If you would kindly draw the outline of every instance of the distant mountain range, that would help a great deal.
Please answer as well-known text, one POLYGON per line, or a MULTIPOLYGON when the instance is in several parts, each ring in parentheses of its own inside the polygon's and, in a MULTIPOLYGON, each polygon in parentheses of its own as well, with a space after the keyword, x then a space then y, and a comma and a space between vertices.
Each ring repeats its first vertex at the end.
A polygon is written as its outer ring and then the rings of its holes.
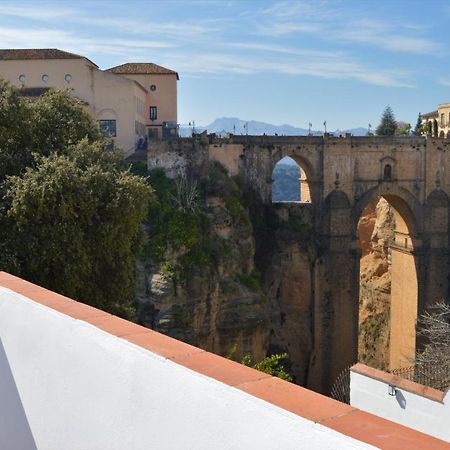
MULTIPOLYGON (((209 133, 215 133, 221 135, 231 133, 238 135, 244 134, 255 135, 282 135, 289 136, 308 135, 308 129, 295 127, 287 124, 279 125, 275 125, 263 122, 255 121, 245 121, 238 118, 220 118, 215 120, 207 126, 195 126, 195 132, 200 133, 206 130, 209 133)), ((347 130, 334 130, 329 132, 337 135, 346 133, 350 133, 355 136, 363 136, 367 134, 367 128, 360 127, 347 130)), ((191 136, 192 132, 192 127, 180 127, 179 134, 183 137, 191 136)), ((311 134, 318 136, 322 135, 324 131, 311 130, 311 134)))

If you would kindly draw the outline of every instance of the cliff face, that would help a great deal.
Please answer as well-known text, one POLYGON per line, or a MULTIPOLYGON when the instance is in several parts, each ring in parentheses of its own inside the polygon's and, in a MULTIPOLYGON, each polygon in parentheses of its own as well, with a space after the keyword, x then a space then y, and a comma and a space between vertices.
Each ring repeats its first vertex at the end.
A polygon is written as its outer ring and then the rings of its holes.
MULTIPOLYGON (((198 186, 175 182, 160 175, 154 179, 157 199, 150 212, 148 231, 150 247, 141 264, 138 296, 140 321, 146 326, 224 356, 234 353, 233 357, 238 360, 249 353, 256 362, 271 353, 289 353, 288 370, 298 384, 307 385, 309 368, 313 352, 314 267, 317 256, 317 245, 313 232, 311 206, 293 203, 277 203, 264 207, 252 193, 236 179, 229 178, 220 166, 212 164, 207 177, 202 177, 198 186)), ((393 214, 387 202, 382 199, 376 204, 371 204, 364 212, 359 225, 362 252, 361 271, 359 360, 384 369, 388 364, 390 285, 388 244, 393 232, 393 214)))
MULTIPOLYGON (((276 208, 278 219, 275 235, 275 245, 270 256, 267 260, 264 272, 264 287, 269 299, 270 309, 272 317, 270 333, 270 352, 285 352, 289 354, 290 360, 290 372, 295 383, 302 385, 306 385, 312 350, 312 343, 313 267, 314 251, 311 245, 312 239, 312 228, 308 223, 308 211, 307 206, 278 204, 276 208)), ((265 245, 263 240, 260 245, 265 245)))
MULTIPOLYGON (((190 215, 181 211, 180 222, 175 230, 176 234, 188 234, 184 244, 176 241, 176 236, 164 233, 164 227, 170 228, 174 217, 166 217, 166 222, 157 230, 157 224, 149 229, 150 242, 163 236, 165 247, 161 253, 152 252, 148 262, 141 264, 138 298, 141 323, 146 326, 221 355, 227 355, 235 349, 235 358, 240 359, 245 353, 250 353, 256 361, 266 356, 269 338, 269 306, 266 295, 262 289, 260 275, 254 267, 255 244, 252 225, 247 211, 243 205, 241 192, 237 184, 216 167, 208 180, 203 180, 201 199, 198 199, 198 209, 194 212, 195 220, 204 224, 192 245, 190 235, 195 235, 194 229, 185 227, 190 215)), ((177 209, 176 202, 171 207, 177 209)))
POLYGON ((359 360, 373 367, 379 368, 384 370, 388 368, 389 360, 389 330, 391 279, 390 274, 389 241, 393 239, 395 226, 393 212, 387 201, 382 198, 376 203, 369 203, 363 213, 358 225, 359 234, 361 246, 360 277, 359 342, 358 349, 359 360))
MULTIPOLYGON (((184 243, 166 242, 163 250, 152 248, 149 258, 141 263, 139 287, 137 293, 141 324, 223 356, 231 354, 238 360, 249 353, 254 361, 259 361, 269 354, 287 352, 289 356, 288 369, 297 383, 305 384, 312 343, 311 330, 312 300, 310 251, 308 246, 311 236, 311 227, 303 222, 307 213, 294 205, 280 204, 275 210, 265 211, 252 195, 243 191, 236 181, 229 178, 216 166, 202 184, 202 196, 195 220, 206 223, 194 246, 189 238, 184 243), (196 255, 203 250, 206 261, 196 255)), ((150 242, 175 239, 166 230, 172 228, 173 217, 166 217, 164 225, 160 229, 156 219, 148 227, 150 242)), ((186 233, 185 224, 177 224, 177 234, 186 233)), ((186 223, 190 220, 188 214, 183 216, 186 223)), ((162 214, 155 209, 154 215, 162 214)))

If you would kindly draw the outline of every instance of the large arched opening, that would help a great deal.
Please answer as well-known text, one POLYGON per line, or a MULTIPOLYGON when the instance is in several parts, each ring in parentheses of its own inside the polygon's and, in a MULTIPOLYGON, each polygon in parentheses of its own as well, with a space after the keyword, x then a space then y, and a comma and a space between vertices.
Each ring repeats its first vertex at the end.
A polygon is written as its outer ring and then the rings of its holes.
POLYGON ((308 204, 312 202, 310 183, 310 172, 304 162, 295 157, 285 156, 276 163, 272 172, 272 202, 292 202, 308 204))
POLYGON ((412 196, 399 191, 395 194, 374 189, 366 194, 357 206, 356 217, 359 218, 356 229, 361 249, 360 267, 358 355, 358 360, 371 366, 385 370, 391 370, 410 366, 414 360, 416 349, 416 324, 418 312, 418 294, 417 227, 412 196))

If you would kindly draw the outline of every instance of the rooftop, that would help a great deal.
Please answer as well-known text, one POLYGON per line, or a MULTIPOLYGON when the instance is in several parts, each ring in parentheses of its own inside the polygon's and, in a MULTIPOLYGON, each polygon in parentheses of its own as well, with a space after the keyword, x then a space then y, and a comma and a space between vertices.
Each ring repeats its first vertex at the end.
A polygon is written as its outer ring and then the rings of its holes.
POLYGON ((0 272, 0 395, 0 442, 11 442, 10 449, 66 448, 114 449, 133 448, 202 448, 319 449, 449 449, 448 443, 326 397, 306 389, 205 351, 50 291, 4 272, 0 272))
POLYGON ((96 67, 99 67, 87 58, 83 56, 65 51, 54 48, 49 48, 45 49, 0 49, 0 60, 38 60, 61 59, 85 59, 96 67))
POLYGON ((107 69, 107 71, 112 72, 118 74, 157 74, 155 75, 164 74, 173 74, 177 76, 177 79, 180 79, 177 72, 158 65, 153 63, 126 63, 124 64, 107 69))

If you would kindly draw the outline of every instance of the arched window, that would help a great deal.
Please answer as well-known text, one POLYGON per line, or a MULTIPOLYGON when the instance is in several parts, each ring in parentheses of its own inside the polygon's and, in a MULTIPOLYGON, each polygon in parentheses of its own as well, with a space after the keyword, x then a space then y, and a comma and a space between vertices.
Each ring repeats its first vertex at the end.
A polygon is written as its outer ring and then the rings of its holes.
POLYGON ((390 164, 386 164, 384 167, 383 179, 387 181, 391 181, 392 179, 392 167, 390 164))

